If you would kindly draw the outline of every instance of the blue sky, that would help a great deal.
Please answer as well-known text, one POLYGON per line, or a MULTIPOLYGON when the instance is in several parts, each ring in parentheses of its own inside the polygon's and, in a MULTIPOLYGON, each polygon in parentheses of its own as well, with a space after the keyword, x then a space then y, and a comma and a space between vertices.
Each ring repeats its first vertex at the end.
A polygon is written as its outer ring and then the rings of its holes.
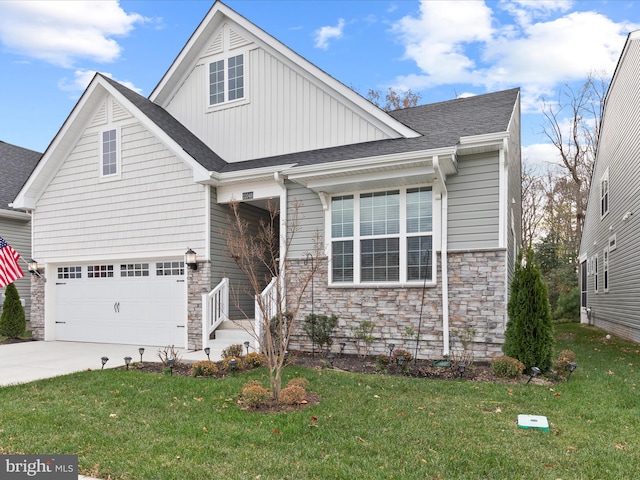
MULTIPOLYGON (((469 1, 451 0, 302 1, 226 0, 226 4, 343 83, 366 95, 367 89, 410 88, 421 95, 421 104, 516 87, 522 88, 522 154, 532 162, 553 159, 554 151, 542 133, 541 99, 552 102, 558 98, 558 89, 565 84, 580 85, 592 70, 612 74, 628 32, 640 28, 640 2, 621 0, 598 1, 540 0, 469 1)), ((65 120, 96 70, 146 95, 151 92, 212 5, 213 1, 54 1, 0 1, 0 140, 43 152, 65 120)))

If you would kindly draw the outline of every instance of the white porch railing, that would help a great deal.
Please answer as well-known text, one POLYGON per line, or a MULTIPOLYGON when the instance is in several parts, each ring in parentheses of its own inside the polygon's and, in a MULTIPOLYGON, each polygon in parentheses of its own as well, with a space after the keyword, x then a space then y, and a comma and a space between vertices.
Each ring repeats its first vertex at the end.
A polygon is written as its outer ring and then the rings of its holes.
POLYGON ((256 294, 255 301, 255 323, 256 341, 255 345, 256 351, 260 351, 260 340, 262 337, 262 329, 263 325, 268 325, 268 321, 276 315, 278 311, 277 304, 278 299, 277 290, 277 278, 273 277, 271 281, 265 288, 260 295, 260 300, 256 294), (263 307, 269 318, 265 321, 263 313, 263 307))
POLYGON ((229 278, 224 278, 211 292, 202 294, 202 316, 203 326, 202 330, 203 334, 202 348, 207 347, 211 333, 215 331, 218 327, 229 315, 229 278))

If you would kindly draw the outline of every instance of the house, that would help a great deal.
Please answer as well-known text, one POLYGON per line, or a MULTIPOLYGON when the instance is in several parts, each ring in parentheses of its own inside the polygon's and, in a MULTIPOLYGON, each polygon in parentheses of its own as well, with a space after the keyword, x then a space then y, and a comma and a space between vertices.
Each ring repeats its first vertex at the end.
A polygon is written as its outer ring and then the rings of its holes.
MULTIPOLYGON (((37 338, 178 346, 196 350, 214 341, 215 329, 236 316, 227 292, 240 291, 244 278, 228 253, 221 229, 229 220, 231 201, 240 201, 244 218, 256 223, 267 216, 266 202, 278 204, 282 237, 294 204, 300 202, 301 228, 287 253, 287 280, 294 285, 317 235, 323 241, 324 261, 300 313, 332 313, 341 317, 336 336, 348 340, 361 320, 376 323, 374 350, 387 351, 387 343, 417 342, 420 356, 430 358, 460 347, 460 335, 466 335, 477 359, 488 358, 502 350, 508 289, 520 239, 520 92, 515 89, 412 108, 387 114, 222 3, 216 2, 147 99, 99 73, 95 76, 15 200, 13 206, 32 213, 34 255, 49 283, 34 279, 32 324, 37 338), (421 331, 419 338, 406 339, 407 328, 421 331), (185 265, 185 251, 197 257, 185 265)), ((254 298, 240 295, 236 309, 254 315, 254 298)), ((299 334, 292 348, 312 349, 309 339, 299 334)))
MULTIPOLYGON (((22 257, 26 261, 21 264, 22 271, 27 271, 26 264, 31 256, 31 215, 11 207, 11 203, 30 174, 42 156, 40 153, 0 141, 0 237, 4 238, 22 257)), ((28 322, 30 318, 30 290, 31 280, 28 275, 13 282, 16 286, 25 310, 25 315, 28 322)), ((0 288, 0 312, 4 297, 4 288, 0 288)))
POLYGON ((600 135, 592 177, 580 249, 581 319, 582 323, 589 323, 624 338, 640 342, 640 229, 638 225, 640 214, 640 30, 629 34, 606 95, 601 123, 600 135))

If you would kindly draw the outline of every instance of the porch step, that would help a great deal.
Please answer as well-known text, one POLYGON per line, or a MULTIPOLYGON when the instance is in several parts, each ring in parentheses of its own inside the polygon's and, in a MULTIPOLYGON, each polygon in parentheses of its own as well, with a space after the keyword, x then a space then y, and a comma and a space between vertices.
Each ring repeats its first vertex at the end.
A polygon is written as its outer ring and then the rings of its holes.
POLYGON ((221 323, 216 330, 216 332, 223 330, 235 330, 252 331, 253 326, 254 324, 254 320, 240 319, 242 320, 226 320, 221 323))

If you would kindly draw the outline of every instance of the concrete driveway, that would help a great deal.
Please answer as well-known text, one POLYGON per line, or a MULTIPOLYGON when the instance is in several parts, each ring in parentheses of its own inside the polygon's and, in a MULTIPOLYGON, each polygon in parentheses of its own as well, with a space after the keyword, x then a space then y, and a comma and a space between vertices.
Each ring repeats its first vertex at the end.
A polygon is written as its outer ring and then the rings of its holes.
MULTIPOLYGON (((20 343, 0 345, 0 386, 30 382, 36 380, 58 376, 89 369, 98 370, 102 368, 101 357, 105 356, 110 358, 104 368, 112 368, 124 365, 124 357, 131 356, 133 362, 140 361, 138 350, 141 346, 131 345, 46 341, 32 341, 20 343)), ((185 361, 205 360, 207 358, 203 351, 191 351, 182 349, 179 356, 185 361)), ((144 361, 159 361, 157 354, 160 347, 154 346, 143 346, 145 350, 143 357, 144 361)), ((218 359, 221 354, 212 348, 211 353, 212 359, 218 359)))

